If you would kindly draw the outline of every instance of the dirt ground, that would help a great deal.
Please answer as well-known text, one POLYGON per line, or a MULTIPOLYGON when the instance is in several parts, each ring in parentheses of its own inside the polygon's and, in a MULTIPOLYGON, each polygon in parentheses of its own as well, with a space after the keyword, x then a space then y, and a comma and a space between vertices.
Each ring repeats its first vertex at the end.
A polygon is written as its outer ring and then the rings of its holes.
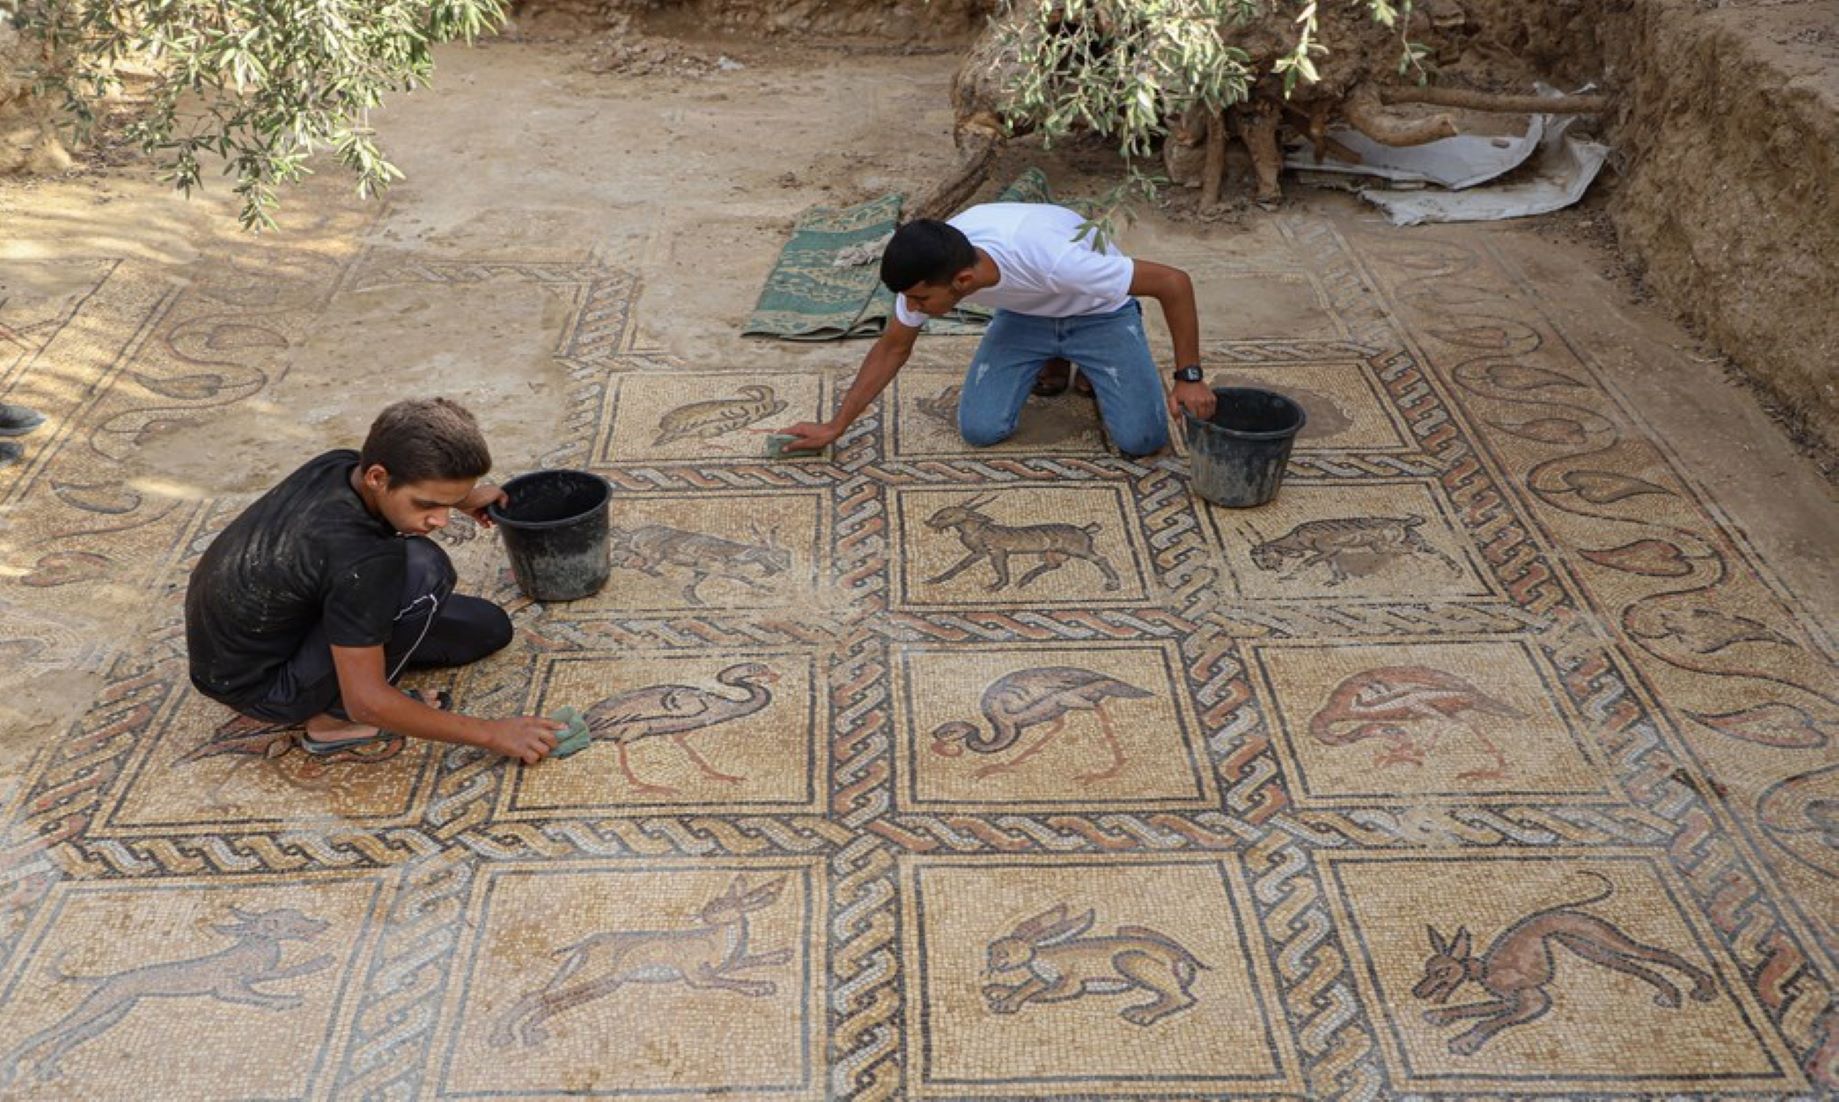
MULTIPOLYGON (((1411 1019, 1399 1051, 1313 1018, 1331 1003, 1375 1021, 1408 1002, 1386 962, 1339 980, 1341 953, 1292 946, 1245 965, 1245 990, 1279 990, 1299 1040, 1278 1026, 1242 1078, 1260 1092, 1386 1094, 1454 1075, 1474 1094, 1518 1091, 1526 1072, 1602 1092, 1640 1051, 1763 1096, 1834 1088, 1834 868, 1829 820, 1839 593, 1839 505, 1830 486, 1701 343, 1640 294, 1576 212, 1568 220, 1395 231, 1344 196, 1297 189, 1283 208, 1210 223, 1148 211, 1123 246, 1195 271, 1212 371, 1322 389, 1368 373, 1385 401, 1334 426, 1384 442, 1299 455, 1293 500, 1449 501, 1448 557, 1481 564, 1476 602, 1382 573, 1293 602, 1243 556, 1237 530, 1186 504, 1180 456, 1144 467, 1094 447, 969 456, 893 433, 895 400, 827 466, 808 471, 717 458, 699 466, 646 455, 618 420, 643 380, 699 397, 754 375, 784 380, 801 419, 846 385, 865 345, 752 342, 736 335, 799 211, 915 187, 950 161, 949 54, 815 48, 748 37, 693 39, 668 58, 610 58, 591 43, 503 42, 442 52, 435 88, 399 100, 378 118, 384 146, 408 177, 375 206, 350 198, 334 170, 286 197, 280 233, 242 236, 223 187, 186 202, 126 167, 0 187, 0 393, 52 417, 0 482, 0 809, 9 828, 0 958, 20 995, 0 995, 0 1037, 51 1026, 70 1005, 45 969, 62 922, 132 923, 72 892, 168 881, 186 898, 274 899, 379 932, 347 962, 367 1014, 344 986, 324 996, 325 1052, 241 1065, 207 1045, 180 1063, 231 1088, 333 1096, 497 1089, 467 1007, 508 1001, 425 984, 403 931, 452 920, 426 943, 452 946, 497 919, 449 857, 482 864, 560 854, 656 885, 529 904, 531 917, 478 949, 482 977, 576 912, 654 893, 684 915, 734 878, 799 868, 820 983, 783 1013, 816 1023, 814 1094, 924 1094, 877 1021, 919 1026, 921 993, 859 994, 932 951, 908 940, 918 924, 982 961, 978 906, 975 858, 1014 852, 1016 899, 1042 902, 1067 855, 1144 850, 1093 880, 1119 900, 1146 889, 1156 847, 1236 853, 1222 883, 1279 939, 1360 919, 1397 856, 1402 915, 1444 891, 1482 901, 1503 846, 1613 880, 1627 899, 1689 898, 1681 911, 1630 904, 1616 920, 1641 937, 1700 944, 1728 993, 1708 1014, 1763 1023, 1749 1041, 1719 1016, 1676 1030, 1634 979, 1593 1005, 1636 1008, 1625 1051, 1591 1048, 1604 1027, 1569 1003, 1523 1045, 1478 1068, 1411 1019), (538 698, 525 662, 639 649, 662 670, 678 649, 817 648, 836 667, 806 695, 835 712, 833 772, 812 758, 819 807, 749 816, 658 810, 524 811, 500 764, 415 750, 354 779, 274 744, 201 787, 182 772, 223 719, 184 687, 175 606, 198 548, 250 497, 323 448, 351 445, 388 400, 443 392, 478 412, 505 476, 548 464, 594 466, 635 498, 815 500, 810 584, 789 610, 755 614, 635 605, 588 617, 521 610, 519 653, 459 683, 464 702, 495 715, 538 698), (889 766, 848 764, 886 741, 896 693, 860 695, 889 674, 847 665, 862 647, 911 645, 941 694, 974 644, 1091 646, 1124 638, 1196 670, 1239 654, 1168 722, 1203 726, 1219 773, 1197 790, 1226 811, 1001 816, 987 806, 876 819, 889 766), (1284 722, 1231 716, 1323 675, 1266 655, 1303 653, 1308 632, 1412 640, 1421 656, 1470 645, 1541 670, 1517 708, 1565 694, 1567 724, 1620 724, 1578 759, 1614 796, 1526 809, 1519 794, 1381 805, 1302 791, 1299 758, 1269 757, 1270 799, 1250 779, 1284 722), (1114 486, 1141 514, 1142 593, 1131 610, 1050 587, 995 608, 903 582, 902 519, 938 485, 1114 486), (1664 599, 1688 585, 1742 594, 1686 630, 1664 599), (1346 896, 1307 905, 1269 879, 1311 863, 1346 896), (1720 876, 1776 909, 1725 914, 1720 876), (665 876, 691 856, 713 864, 677 895, 665 876), (374 874, 390 904, 338 894, 374 874), (1588 470, 1537 449, 1591 447, 1588 470), (1813 791, 1788 814, 1770 793, 1813 791)), ((712 1089, 672 1075, 703 1060, 750 1071, 747 1043, 723 1053, 719 1031, 698 1043, 659 1034, 617 1060, 587 1042, 561 1065, 507 1055, 512 1094, 591 1090, 642 1064, 644 1091, 712 1089)), ((1011 1086, 953 994, 927 1017, 937 1053, 1020 1098, 1046 1091, 1039 1067, 1011 1086)), ((107 1097, 154 1051, 117 1031, 35 1089, 107 1097)), ((996 175, 1039 163, 1064 195, 1098 184, 1103 151, 1021 147, 996 175)), ((1240 1026, 1197 1016, 1163 1036, 1184 1073, 1238 1060, 1205 1040, 1240 1026)), ((999 1042, 1135 1053, 1146 1033, 1105 1006, 1101 1044, 1048 1029, 999 1042)), ((455 545, 464 587, 513 597, 491 538, 455 545)), ((948 384, 972 344, 926 337, 909 373, 948 384)), ((758 989, 684 1018, 779 1036, 750 1016, 758 989)), ((208 906, 165 921, 207 950, 208 906)), ((1378 962, 1386 932, 1377 925, 1341 944, 1378 962)), ((505 982, 554 967, 544 952, 505 982)), ((1714 1089, 1683 1073, 1667 1090, 1714 1089)))

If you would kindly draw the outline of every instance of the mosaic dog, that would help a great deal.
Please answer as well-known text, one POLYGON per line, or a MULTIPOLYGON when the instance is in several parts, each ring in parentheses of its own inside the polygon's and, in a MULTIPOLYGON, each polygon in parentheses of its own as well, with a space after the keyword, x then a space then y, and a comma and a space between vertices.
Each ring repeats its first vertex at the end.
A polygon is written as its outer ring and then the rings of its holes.
POLYGON ((791 567, 791 556, 756 527, 754 533, 758 543, 744 543, 702 533, 656 524, 634 528, 610 527, 611 564, 618 567, 633 569, 652 577, 663 578, 660 567, 668 566, 688 570, 692 576, 682 593, 689 604, 703 605, 698 588, 713 578, 721 578, 757 591, 764 588, 747 571, 755 571, 761 579, 783 574, 791 567))
POLYGON ((254 986, 319 972, 333 963, 331 957, 324 954, 300 964, 280 968, 284 941, 311 941, 327 928, 327 923, 288 908, 252 913, 231 907, 236 923, 213 926, 214 931, 235 939, 233 946, 203 956, 137 967, 98 976, 71 976, 54 967, 60 983, 94 984, 94 990, 60 1020, 20 1042, 0 1062, 0 1089, 12 1084, 23 1061, 37 1051, 36 1076, 41 1082, 59 1075, 59 1062, 69 1051, 103 1034, 124 1019, 142 1000, 155 998, 206 997, 219 1001, 273 1010, 290 1010, 302 1005, 302 995, 265 993, 254 986))
POLYGON ((1550 1010, 1553 998, 1547 989, 1554 977, 1553 946, 1562 946, 1583 960, 1635 977, 1656 988, 1655 1005, 1673 1010, 1681 1005, 1681 992, 1674 982, 1648 965, 1657 964, 1676 969, 1692 981, 1691 998, 1706 1003, 1717 997, 1713 977, 1673 952, 1635 940, 1611 922, 1578 909, 1608 899, 1615 888, 1602 874, 1588 873, 1603 884, 1602 890, 1587 899, 1556 905, 1525 916, 1497 935, 1479 958, 1471 954, 1471 935, 1465 927, 1446 940, 1433 928, 1428 929, 1432 951, 1413 996, 1439 1005, 1423 1014, 1431 1025, 1446 1025, 1465 1019, 1482 1019, 1447 1043, 1451 1054, 1472 1056, 1494 1037, 1507 1029, 1538 1020, 1550 1010), (1493 997, 1482 1002, 1450 1007, 1440 1006, 1467 981, 1475 981, 1493 997))
POLYGON ((749 914, 771 907, 779 899, 787 879, 783 876, 750 890, 738 875, 725 892, 704 904, 698 913, 699 926, 681 930, 611 931, 592 934, 552 953, 563 960, 554 975, 540 988, 519 998, 497 1022, 490 1042, 504 1048, 519 1040, 526 1047, 538 1046, 551 1036, 543 1023, 560 1014, 603 998, 633 984, 681 984, 693 990, 723 990, 754 998, 770 997, 778 992, 774 981, 742 977, 741 972, 788 963, 794 955, 790 948, 755 954, 749 952, 749 914))
POLYGON ((995 579, 987 588, 998 591, 1010 586, 1009 558, 1016 555, 1039 555, 1043 561, 1026 573, 1015 584, 1018 589, 1072 559, 1088 561, 1102 573, 1106 592, 1120 589, 1121 579, 1107 558, 1095 549, 1094 538, 1103 528, 1097 522, 1082 526, 1060 523, 1019 526, 1004 525, 979 510, 995 497, 988 493, 936 511, 924 522, 933 531, 954 530, 968 552, 959 562, 926 581, 936 585, 952 579, 979 562, 987 560, 994 570, 995 579))
POLYGON ((1455 560, 1423 539, 1416 529, 1427 523, 1425 518, 1414 513, 1398 517, 1376 516, 1321 519, 1300 523, 1278 538, 1265 540, 1253 529, 1245 528, 1255 541, 1249 553, 1255 567, 1266 572, 1280 572, 1280 580, 1290 581, 1317 565, 1326 566, 1330 575, 1326 584, 1332 587, 1343 583, 1356 573, 1368 572, 1349 567, 1349 556, 1369 556, 1386 563, 1413 554, 1433 556, 1458 574, 1463 570, 1455 560))
POLYGON ((1023 974, 1017 983, 990 983, 981 990, 991 1012, 1013 1015, 1026 1005, 1065 1002, 1096 994, 1118 994, 1140 989, 1156 996, 1149 1002, 1124 1007, 1119 1014, 1132 1025, 1149 1026, 1198 1003, 1190 988, 1200 972, 1208 967, 1170 936, 1145 926, 1119 925, 1111 936, 1086 936, 1096 920, 1094 910, 1069 919, 1067 906, 1062 904, 1024 921, 988 945, 986 975, 1023 974))

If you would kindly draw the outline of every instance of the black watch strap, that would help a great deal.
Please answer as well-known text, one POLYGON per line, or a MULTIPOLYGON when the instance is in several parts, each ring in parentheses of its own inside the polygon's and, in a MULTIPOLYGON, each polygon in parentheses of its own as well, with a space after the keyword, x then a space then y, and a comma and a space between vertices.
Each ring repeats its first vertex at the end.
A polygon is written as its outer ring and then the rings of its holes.
POLYGON ((1203 382, 1205 378, 1204 372, 1201 366, 1197 364, 1190 364, 1178 368, 1174 373, 1175 380, 1179 382, 1194 383, 1203 382))

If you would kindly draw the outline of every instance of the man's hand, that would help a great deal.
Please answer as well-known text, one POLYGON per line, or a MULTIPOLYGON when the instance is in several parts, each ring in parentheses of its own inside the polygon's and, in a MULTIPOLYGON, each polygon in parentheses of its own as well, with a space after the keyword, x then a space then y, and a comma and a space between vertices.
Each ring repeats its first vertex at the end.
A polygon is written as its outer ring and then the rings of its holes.
POLYGON ((494 527, 486 508, 493 505, 505 505, 508 501, 508 497, 502 489, 489 483, 480 483, 457 507, 484 528, 494 527))
POLYGON ((564 724, 543 717, 529 716, 517 717, 488 721, 483 747, 505 756, 519 759, 526 764, 535 764, 549 754, 558 744, 558 733, 566 729, 564 724))
POLYGON ((829 425, 809 422, 802 422, 779 431, 798 439, 787 443, 783 451, 818 451, 832 444, 841 434, 840 430, 833 428, 829 425))
POLYGON ((1217 399, 1212 389, 1203 382, 1177 382, 1168 396, 1168 407, 1171 415, 1176 416, 1184 409, 1200 420, 1207 421, 1215 414, 1217 399))

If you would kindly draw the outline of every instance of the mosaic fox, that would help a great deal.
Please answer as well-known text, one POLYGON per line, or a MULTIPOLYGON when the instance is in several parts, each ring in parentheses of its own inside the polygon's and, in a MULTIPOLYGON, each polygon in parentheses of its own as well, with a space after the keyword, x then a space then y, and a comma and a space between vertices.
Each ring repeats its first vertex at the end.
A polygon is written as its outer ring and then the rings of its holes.
POLYGON ((332 957, 324 954, 300 964, 280 968, 284 941, 315 939, 328 925, 288 907, 254 914, 231 907, 236 923, 212 927, 219 933, 236 939, 233 946, 203 956, 147 965, 99 976, 70 976, 53 966, 59 982, 94 984, 95 989, 60 1020, 20 1042, 0 1062, 0 1089, 12 1085, 22 1062, 37 1051, 36 1077, 43 1082, 59 1075, 59 1062, 69 1051, 101 1035, 124 1019, 142 1000, 151 998, 198 997, 273 1010, 288 1010, 302 1005, 302 995, 260 992, 254 986, 318 972, 332 964, 332 957))
POLYGON ((700 928, 654 931, 610 931, 592 934, 552 953, 563 960, 554 975, 540 988, 521 997, 504 1014, 490 1035, 493 1044, 504 1048, 519 1040, 526 1048, 543 1043, 550 1035, 542 1023, 571 1009, 601 999, 630 984, 681 984, 694 990, 722 989, 753 998, 770 997, 778 991, 774 981, 740 977, 739 972, 787 963, 794 954, 790 948, 750 955, 748 914, 770 907, 778 900, 788 878, 782 876, 751 890, 738 875, 726 891, 703 905, 698 914, 700 928))
POLYGON ((1444 939, 1433 927, 1428 930, 1432 951, 1421 980, 1413 989, 1414 996, 1441 1005, 1466 982, 1473 980, 1494 997, 1481 1002, 1426 1011, 1423 1018, 1434 1026, 1478 1017, 1479 1022, 1447 1043, 1455 1055, 1473 1055, 1498 1033, 1542 1018, 1553 1005, 1547 987, 1554 978, 1553 946, 1563 946, 1581 959, 1637 978, 1656 988, 1655 1005, 1677 1009, 1682 1002, 1679 987, 1648 964, 1662 965, 1678 970, 1693 982, 1691 998, 1706 1003, 1717 997, 1713 977, 1671 951, 1634 940, 1613 923, 1578 909, 1607 899, 1615 888, 1605 876, 1590 872, 1604 887, 1592 897, 1543 909, 1520 919, 1494 938, 1480 958, 1472 956, 1470 931, 1460 927, 1452 938, 1444 939))

